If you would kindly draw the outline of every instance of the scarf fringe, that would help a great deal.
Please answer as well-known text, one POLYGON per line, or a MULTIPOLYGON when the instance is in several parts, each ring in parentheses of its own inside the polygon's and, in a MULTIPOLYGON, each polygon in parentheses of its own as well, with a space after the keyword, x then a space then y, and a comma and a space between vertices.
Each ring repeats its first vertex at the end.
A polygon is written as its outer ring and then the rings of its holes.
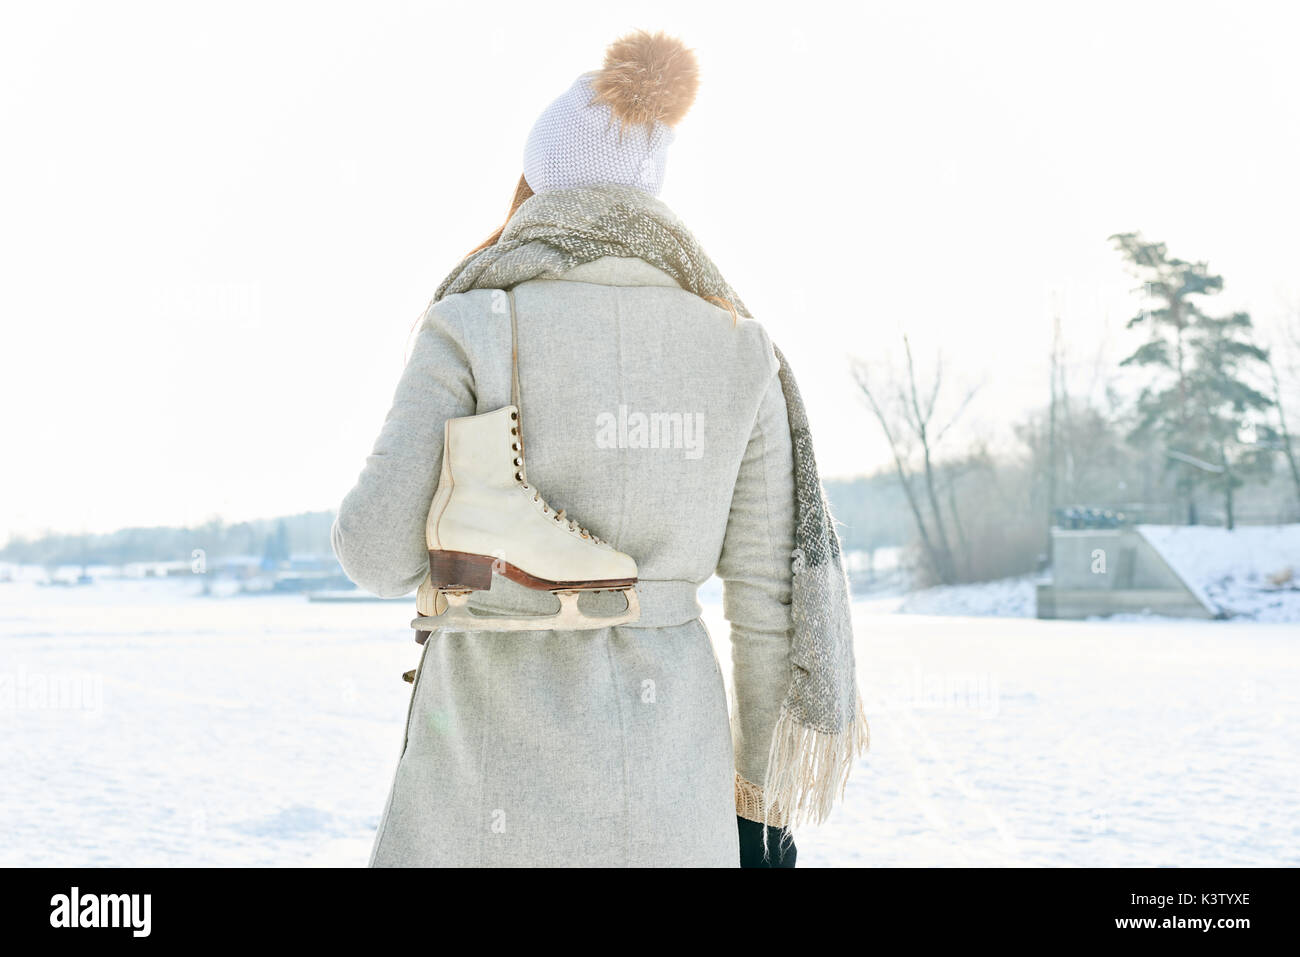
POLYGON ((848 728, 840 732, 828 732, 800 723, 784 705, 773 733, 763 787, 765 824, 776 826, 775 822, 790 828, 806 822, 821 824, 828 815, 836 799, 842 798, 855 759, 870 747, 870 731, 860 696, 856 696, 854 717, 848 728))

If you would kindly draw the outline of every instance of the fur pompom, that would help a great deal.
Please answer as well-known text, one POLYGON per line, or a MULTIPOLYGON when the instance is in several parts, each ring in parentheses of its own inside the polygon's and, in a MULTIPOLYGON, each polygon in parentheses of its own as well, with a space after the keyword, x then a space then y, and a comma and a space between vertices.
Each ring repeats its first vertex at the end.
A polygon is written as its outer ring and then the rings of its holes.
POLYGON ((698 66, 694 52, 684 46, 681 41, 660 32, 652 34, 641 29, 614 41, 607 49, 603 67, 591 82, 596 93, 593 103, 607 103, 623 129, 627 124, 651 126, 657 121, 673 126, 685 116, 693 103, 698 87, 698 66))

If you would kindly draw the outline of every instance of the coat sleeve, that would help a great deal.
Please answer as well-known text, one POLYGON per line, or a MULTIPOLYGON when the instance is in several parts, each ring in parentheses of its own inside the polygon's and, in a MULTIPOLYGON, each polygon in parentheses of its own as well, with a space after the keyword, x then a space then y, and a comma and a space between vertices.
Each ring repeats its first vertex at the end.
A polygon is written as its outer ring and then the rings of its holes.
MULTIPOLYGON (((766 388, 737 477, 717 572, 723 583, 724 613, 730 624, 733 671, 733 701, 732 728, 735 757, 737 815, 750 820, 763 821, 764 809, 761 786, 766 771, 771 740, 791 679, 789 653, 792 634, 792 558, 794 531, 794 484, 791 441, 786 406, 773 358, 771 380, 766 388)), ((775 811, 771 823, 783 823, 775 811)))
POLYGON ((360 587, 382 597, 399 597, 417 588, 427 570, 426 521, 440 472, 445 420, 475 413, 475 400, 470 363, 463 343, 461 319, 455 307, 445 300, 430 308, 421 322, 414 348, 399 382, 390 411, 354 487, 343 499, 332 527, 332 549, 349 578, 360 587))

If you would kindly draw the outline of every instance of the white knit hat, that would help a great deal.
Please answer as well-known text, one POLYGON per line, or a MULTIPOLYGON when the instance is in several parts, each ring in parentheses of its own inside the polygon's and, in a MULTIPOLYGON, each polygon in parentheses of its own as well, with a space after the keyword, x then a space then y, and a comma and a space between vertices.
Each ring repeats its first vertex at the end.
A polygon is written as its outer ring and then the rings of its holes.
POLYGON ((663 35, 636 31, 609 46, 602 70, 581 74, 570 88, 545 109, 529 133, 524 152, 523 176, 534 193, 563 188, 608 184, 632 186, 657 196, 663 186, 668 148, 676 136, 672 127, 689 110, 699 82, 695 56, 677 40, 663 35))
POLYGON ((620 129, 612 107, 604 103, 593 102, 596 96, 592 83, 594 72, 579 77, 570 88, 547 107, 533 126, 525 146, 523 171, 526 181, 535 193, 562 188, 606 184, 633 186, 658 196, 664 180, 668 147, 674 139, 673 129, 661 122, 655 122, 652 127, 638 125, 620 129))

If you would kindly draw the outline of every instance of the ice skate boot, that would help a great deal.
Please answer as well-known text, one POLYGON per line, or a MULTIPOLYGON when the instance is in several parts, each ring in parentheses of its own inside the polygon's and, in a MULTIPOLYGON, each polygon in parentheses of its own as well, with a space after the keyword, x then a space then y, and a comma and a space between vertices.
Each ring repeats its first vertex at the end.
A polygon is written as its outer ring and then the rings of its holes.
POLYGON ((634 622, 640 617, 635 587, 638 572, 635 561, 551 507, 527 481, 518 407, 510 404, 493 412, 446 421, 441 475, 426 526, 430 571, 417 594, 418 617, 411 623, 418 633, 436 629, 510 631, 554 629, 587 630, 634 622), (553 592, 561 603, 558 612, 548 616, 493 616, 471 612, 467 603, 472 592, 490 589, 494 572, 531 589, 553 592), (623 592, 627 609, 609 617, 590 617, 577 606, 580 592, 610 590, 623 592))

